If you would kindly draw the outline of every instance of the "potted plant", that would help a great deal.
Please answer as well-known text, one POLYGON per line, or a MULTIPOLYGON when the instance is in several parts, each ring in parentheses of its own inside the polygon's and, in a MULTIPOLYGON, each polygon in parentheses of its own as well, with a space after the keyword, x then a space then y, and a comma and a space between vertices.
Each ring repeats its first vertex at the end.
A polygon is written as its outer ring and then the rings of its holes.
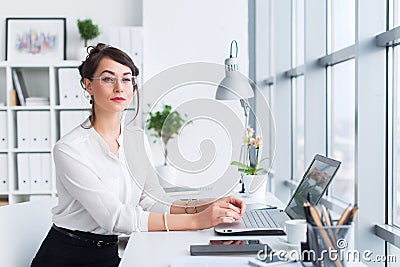
POLYGON ((260 159, 260 149, 263 145, 263 138, 256 135, 254 130, 250 126, 246 130, 246 135, 243 140, 244 142, 244 152, 242 149, 243 158, 243 162, 237 161, 233 161, 231 164, 238 167, 238 171, 242 173, 242 193, 245 193, 245 196, 249 196, 250 193, 253 193, 250 187, 252 183, 256 184, 265 183, 266 169, 259 167, 260 163, 269 158, 260 159), (250 162, 250 153, 254 153, 254 160, 250 162))
POLYGON ((88 40, 91 40, 99 36, 100 35, 100 31, 98 25, 94 24, 93 23, 91 19, 86 19, 82 20, 78 19, 77 22, 77 24, 81 38, 82 39, 84 40, 84 47, 87 47, 87 44, 88 40))
POLYGON ((168 162, 168 142, 178 134, 180 129, 184 125, 185 121, 182 117, 178 111, 172 111, 172 107, 169 105, 164 105, 162 110, 155 112, 156 113, 150 112, 148 114, 148 118, 146 121, 147 129, 153 131, 152 136, 156 137, 154 144, 157 140, 161 140, 164 145, 163 153, 164 155, 164 164, 158 170, 159 174, 163 180, 168 180, 170 185, 174 179, 175 172, 173 168, 167 164, 168 162))
POLYGON ((77 24, 81 39, 84 40, 84 49, 79 52, 78 57, 79 59, 83 58, 83 60, 86 56, 87 52, 88 40, 92 40, 100 35, 100 31, 98 25, 94 24, 93 23, 91 19, 86 19, 82 20, 78 19, 77 24))

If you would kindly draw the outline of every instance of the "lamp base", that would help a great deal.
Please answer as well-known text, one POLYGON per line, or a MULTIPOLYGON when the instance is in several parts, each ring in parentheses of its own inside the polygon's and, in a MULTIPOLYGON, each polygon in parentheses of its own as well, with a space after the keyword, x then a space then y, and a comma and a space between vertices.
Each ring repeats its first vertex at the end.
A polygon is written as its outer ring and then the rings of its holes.
POLYGON ((240 183, 241 185, 241 189, 240 189, 239 193, 245 193, 245 189, 244 184, 241 179, 240 183))

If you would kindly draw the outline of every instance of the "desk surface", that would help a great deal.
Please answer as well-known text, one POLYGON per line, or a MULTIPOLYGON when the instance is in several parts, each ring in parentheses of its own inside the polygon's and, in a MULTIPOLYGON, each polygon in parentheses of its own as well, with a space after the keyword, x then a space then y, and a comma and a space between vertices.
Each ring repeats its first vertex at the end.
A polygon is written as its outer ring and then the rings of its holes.
MULTIPOLYGON (((177 256, 190 256, 189 247, 193 244, 208 244, 210 239, 226 239, 226 237, 215 234, 214 229, 205 229, 207 230, 188 231, 154 232, 136 232, 131 235, 125 250, 120 266, 123 267, 138 266, 167 267, 177 256)), ((298 250, 298 247, 289 246, 285 242, 283 236, 240 236, 240 239, 260 239, 263 243, 267 243, 273 250, 298 250)), ((271 194, 267 194, 266 203, 282 207, 282 203, 275 197, 271 194)), ((260 199, 247 199, 245 203, 259 203, 260 199)), ((365 266, 363 265, 355 265, 358 266, 365 266)))

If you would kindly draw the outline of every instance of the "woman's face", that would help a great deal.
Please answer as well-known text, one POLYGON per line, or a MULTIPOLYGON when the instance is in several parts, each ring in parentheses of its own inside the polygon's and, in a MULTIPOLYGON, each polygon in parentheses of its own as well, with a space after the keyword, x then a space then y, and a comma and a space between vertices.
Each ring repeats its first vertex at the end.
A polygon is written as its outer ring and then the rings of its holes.
POLYGON ((130 68, 115 61, 107 57, 101 60, 99 65, 93 75, 92 80, 86 79, 84 81, 86 90, 93 98, 96 111, 109 112, 120 112, 127 108, 131 102, 133 97, 134 87, 132 82, 133 76, 130 68))

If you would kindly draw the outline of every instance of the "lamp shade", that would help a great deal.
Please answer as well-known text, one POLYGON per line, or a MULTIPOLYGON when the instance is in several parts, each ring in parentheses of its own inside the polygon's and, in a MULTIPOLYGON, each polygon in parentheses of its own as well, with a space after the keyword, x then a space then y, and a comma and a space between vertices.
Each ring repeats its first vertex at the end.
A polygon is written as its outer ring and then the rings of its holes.
POLYGON ((249 83, 248 79, 242 74, 238 70, 237 58, 233 57, 225 59, 225 77, 220 83, 217 88, 215 99, 220 100, 233 100, 253 98, 254 94, 253 90, 249 83))

